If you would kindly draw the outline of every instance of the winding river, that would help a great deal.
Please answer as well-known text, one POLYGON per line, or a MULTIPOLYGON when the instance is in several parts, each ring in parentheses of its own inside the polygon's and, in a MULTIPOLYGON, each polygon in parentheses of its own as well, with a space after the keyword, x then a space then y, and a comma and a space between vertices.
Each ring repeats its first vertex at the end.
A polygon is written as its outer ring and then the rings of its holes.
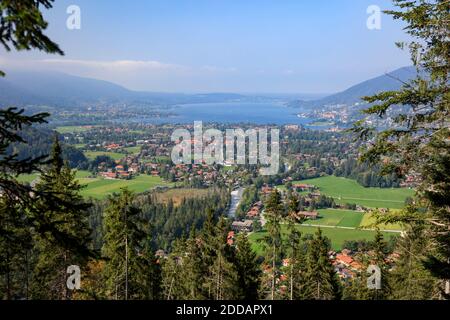
POLYGON ((235 218, 235 214, 241 200, 243 194, 244 188, 238 188, 240 189, 233 190, 231 193, 231 201, 230 206, 228 210, 228 214, 227 214, 229 218, 235 218))

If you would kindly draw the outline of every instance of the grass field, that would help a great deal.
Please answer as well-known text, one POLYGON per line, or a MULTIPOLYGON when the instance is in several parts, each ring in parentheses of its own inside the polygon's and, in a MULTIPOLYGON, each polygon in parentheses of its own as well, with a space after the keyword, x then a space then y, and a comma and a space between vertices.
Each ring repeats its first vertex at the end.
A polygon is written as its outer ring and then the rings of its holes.
POLYGON ((347 210, 326 209, 318 210, 319 214, 319 218, 316 220, 307 220, 304 224, 323 226, 334 226, 347 227, 358 228, 362 221, 365 214, 360 212, 347 210))
POLYGON ((76 177, 81 185, 85 185, 92 182, 99 180, 101 178, 91 177, 92 174, 88 171, 84 171, 80 170, 76 172, 76 177))
POLYGON ((92 175, 92 173, 88 171, 81 170, 77 170, 76 175, 77 179, 86 178, 92 175))
POLYGON ((141 147, 139 146, 135 146, 133 147, 128 147, 124 148, 125 151, 131 154, 139 154, 141 151, 141 147))
POLYGON ((105 155, 110 157, 115 160, 118 160, 124 158, 126 155, 122 153, 113 152, 101 151, 88 151, 84 152, 85 156, 90 160, 92 160, 96 158, 98 156, 105 155))
MULTIPOLYGON (((373 240, 375 235, 375 231, 367 230, 359 230, 343 229, 323 227, 321 228, 323 235, 330 239, 333 250, 340 251, 343 245, 346 240, 373 240)), ((256 232, 249 235, 249 238, 252 244, 253 249, 257 252, 258 255, 262 255, 263 251, 263 246, 257 241, 262 239, 266 234, 265 230, 261 232, 256 232)), ((318 227, 298 226, 303 235, 308 234, 313 234, 317 231, 318 227)), ((382 232, 385 240, 389 240, 392 236, 399 235, 398 233, 382 232)), ((282 226, 283 237, 286 237, 287 232, 286 230, 286 226, 282 226)))
MULTIPOLYGON (((18 177, 18 181, 22 182, 26 182, 30 183, 34 180, 39 177, 39 174, 38 173, 34 173, 32 174, 21 175, 18 177)), ((78 170, 76 174, 76 178, 80 181, 84 179, 88 179, 86 178, 92 174, 88 171, 78 170)))
POLYGON ((166 182, 165 182, 159 177, 144 175, 140 175, 135 178, 131 180, 107 179, 96 178, 94 179, 85 178, 80 180, 80 183, 87 186, 82 190, 81 194, 86 197, 90 197, 99 199, 104 198, 111 194, 120 192, 120 189, 126 187, 132 191, 139 193, 152 189, 158 186, 168 186, 172 185, 166 182))
MULTIPOLYGON (((80 193, 85 197, 90 197, 98 199, 104 198, 113 193, 120 192, 121 188, 127 187, 134 192, 139 193, 149 190, 158 186, 172 186, 173 184, 165 182, 159 177, 144 175, 140 175, 131 180, 105 179, 99 177, 91 178, 91 173, 88 171, 83 171, 81 170, 76 172, 76 177, 81 185, 85 186, 80 193)), ((38 173, 29 175, 22 175, 17 179, 20 181, 29 183, 39 177, 38 173)))
POLYGON ((175 206, 179 205, 183 199, 196 198, 203 197, 208 195, 208 190, 206 189, 193 189, 181 188, 177 188, 175 189, 171 189, 164 192, 158 193, 157 194, 157 201, 165 203, 167 203, 171 198, 175 206))
POLYGON ((399 209, 403 207, 405 199, 414 194, 413 190, 402 188, 365 188, 357 183, 356 181, 349 179, 332 176, 327 176, 319 178, 307 180, 297 181, 292 183, 298 183, 311 184, 317 186, 323 194, 333 197, 337 203, 352 203, 366 207, 377 208, 390 208, 399 209))
MULTIPOLYGON (((374 227, 370 227, 375 223, 375 218, 373 217, 371 213, 366 213, 363 218, 360 224, 360 227, 363 228, 372 228, 374 227)), ((401 230, 403 229, 402 225, 398 224, 379 224, 378 227, 381 230, 401 230)))
MULTIPOLYGON (((353 211, 349 210, 327 209, 318 210, 319 214, 319 218, 316 220, 308 220, 302 224, 304 225, 323 226, 332 226, 350 228, 370 229, 374 229, 375 218, 372 215, 372 213, 353 211)), ((404 230, 400 224, 380 224, 376 226, 381 230, 394 231, 399 231, 404 230)))
POLYGON ((90 130, 94 127, 97 127, 95 126, 61 126, 54 129, 58 132, 62 134, 66 133, 70 133, 85 132, 90 130))

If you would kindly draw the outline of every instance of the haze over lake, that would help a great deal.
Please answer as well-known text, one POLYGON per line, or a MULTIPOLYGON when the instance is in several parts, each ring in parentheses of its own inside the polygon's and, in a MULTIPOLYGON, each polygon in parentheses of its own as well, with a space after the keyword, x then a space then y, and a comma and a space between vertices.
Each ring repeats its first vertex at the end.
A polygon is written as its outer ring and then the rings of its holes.
POLYGON ((296 114, 299 110, 287 107, 283 103, 279 102, 249 103, 251 102, 228 102, 226 103, 211 103, 189 104, 178 105, 170 110, 177 115, 167 118, 148 119, 148 122, 155 123, 192 123, 195 121, 212 122, 229 123, 242 123, 244 122, 258 124, 276 124, 280 125, 287 124, 305 124, 311 122, 311 119, 299 118, 296 114))

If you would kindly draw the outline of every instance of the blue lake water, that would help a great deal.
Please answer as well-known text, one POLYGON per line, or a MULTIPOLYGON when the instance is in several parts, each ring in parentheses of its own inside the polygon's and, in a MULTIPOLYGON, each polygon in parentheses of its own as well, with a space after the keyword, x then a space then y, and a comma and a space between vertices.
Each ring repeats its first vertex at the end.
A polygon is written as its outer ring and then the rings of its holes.
POLYGON ((242 123, 244 122, 258 124, 275 124, 279 125, 288 124, 306 124, 312 121, 311 119, 299 118, 296 114, 298 110, 284 106, 282 103, 258 103, 236 102, 230 103, 212 103, 190 104, 179 105, 169 110, 177 115, 167 118, 149 119, 149 122, 160 123, 192 123, 196 121, 226 123, 242 123))

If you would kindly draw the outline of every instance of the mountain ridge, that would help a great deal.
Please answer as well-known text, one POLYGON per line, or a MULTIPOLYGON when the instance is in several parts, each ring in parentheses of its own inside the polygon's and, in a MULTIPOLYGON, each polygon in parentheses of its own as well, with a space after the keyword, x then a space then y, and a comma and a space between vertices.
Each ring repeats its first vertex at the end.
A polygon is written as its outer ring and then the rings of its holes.
MULTIPOLYGON (((80 103, 105 102, 120 102, 169 105, 187 103, 222 102, 257 100, 280 100, 280 96, 254 95, 248 95, 232 93, 211 93, 195 94, 134 91, 117 84, 103 80, 75 76, 58 72, 38 72, 8 71, 6 78, 0 78, 0 106, 5 107, 10 105, 21 106, 32 105, 75 106, 80 103)), ((319 99, 303 100, 285 97, 288 106, 295 108, 314 108, 332 104, 353 104, 361 101, 361 97, 375 94, 381 91, 396 90, 401 87, 401 81, 406 81, 412 78, 416 73, 414 67, 404 67, 385 74, 359 83, 341 92, 329 95, 319 99)))
POLYGON ((317 100, 309 101, 298 100, 290 102, 288 105, 295 108, 311 108, 320 107, 333 104, 335 105, 340 104, 344 104, 351 105, 362 101, 361 97, 375 95, 380 92, 400 89, 404 82, 413 79, 417 74, 416 69, 411 66, 407 66, 392 71, 383 75, 372 78, 364 81, 352 86, 345 90, 325 97, 317 100))

